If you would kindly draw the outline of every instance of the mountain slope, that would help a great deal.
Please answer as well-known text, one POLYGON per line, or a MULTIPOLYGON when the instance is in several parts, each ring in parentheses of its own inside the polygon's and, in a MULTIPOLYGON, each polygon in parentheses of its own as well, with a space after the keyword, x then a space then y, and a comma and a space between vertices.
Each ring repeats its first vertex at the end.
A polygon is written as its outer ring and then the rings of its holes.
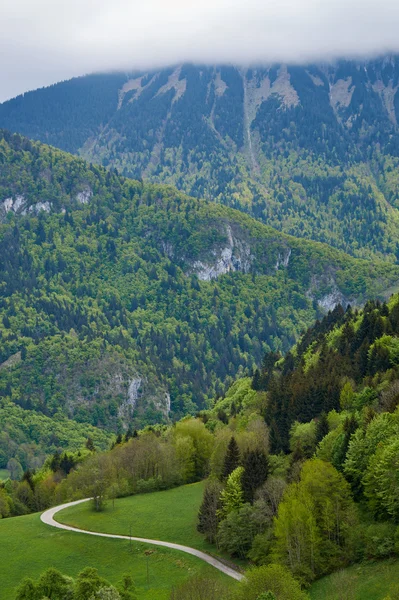
POLYGON ((288 450, 289 436, 294 421, 303 423, 335 410, 362 412, 367 423, 378 413, 395 411, 398 405, 399 343, 399 296, 395 293, 387 304, 369 300, 361 311, 338 307, 321 321, 312 326, 282 361, 272 354, 264 358, 261 369, 255 372, 252 382, 254 390, 268 391, 268 403, 265 413, 265 418, 271 429, 272 444, 275 451, 288 450))
POLYGON ((267 350, 286 350, 315 317, 339 302, 361 302, 398 286, 399 267, 357 260, 324 245, 292 238, 263 225, 238 211, 185 196, 172 188, 134 182, 49 147, 3 132, 0 141, 0 212, 4 223, 0 226, 1 280, 0 313, 0 395, 27 409, 39 411, 50 417, 59 411, 76 420, 115 429, 134 421, 135 425, 181 415, 205 406, 240 370, 251 369, 267 350))
POLYGON ((309 65, 304 67, 279 65, 268 68, 248 69, 183 65, 155 72, 87 76, 29 93, 0 105, 0 125, 83 156, 91 161, 117 168, 125 175, 173 185, 195 197, 201 197, 241 209, 272 226, 287 233, 328 243, 359 257, 380 257, 396 263, 399 252, 399 191, 396 173, 398 168, 399 62, 396 56, 362 63, 343 62, 333 65, 309 65))

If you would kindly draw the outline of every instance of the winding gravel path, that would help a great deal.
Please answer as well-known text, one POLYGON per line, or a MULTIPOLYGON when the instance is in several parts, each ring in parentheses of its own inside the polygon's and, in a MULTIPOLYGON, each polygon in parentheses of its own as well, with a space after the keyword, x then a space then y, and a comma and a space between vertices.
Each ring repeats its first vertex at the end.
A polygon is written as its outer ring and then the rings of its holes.
POLYGON ((40 515, 41 521, 46 524, 60 529, 95 536, 108 538, 130 540, 169 548, 187 553, 196 557, 204 561, 225 574, 239 581, 243 579, 244 576, 215 558, 199 550, 186 546, 168 542, 143 538, 97 532, 85 530, 73 527, 58 522, 53 518, 58 512, 66 508, 77 505, 90 500, 91 499, 84 499, 68 503, 49 509, 40 515))

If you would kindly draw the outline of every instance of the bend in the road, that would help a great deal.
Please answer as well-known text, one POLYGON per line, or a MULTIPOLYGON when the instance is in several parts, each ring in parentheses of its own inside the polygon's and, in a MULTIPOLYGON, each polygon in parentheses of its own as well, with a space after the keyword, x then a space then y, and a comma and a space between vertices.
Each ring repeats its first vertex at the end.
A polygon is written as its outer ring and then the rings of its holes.
POLYGON ((51 508, 40 515, 41 521, 46 524, 63 530, 101 537, 116 539, 132 540, 137 542, 150 544, 165 547, 192 555, 204 561, 225 574, 239 581, 245 577, 242 574, 227 566, 217 559, 199 550, 186 546, 169 542, 136 537, 124 535, 110 534, 85 530, 70 526, 59 522, 54 519, 55 514, 64 509, 85 502, 91 499, 84 499, 68 503, 51 508))

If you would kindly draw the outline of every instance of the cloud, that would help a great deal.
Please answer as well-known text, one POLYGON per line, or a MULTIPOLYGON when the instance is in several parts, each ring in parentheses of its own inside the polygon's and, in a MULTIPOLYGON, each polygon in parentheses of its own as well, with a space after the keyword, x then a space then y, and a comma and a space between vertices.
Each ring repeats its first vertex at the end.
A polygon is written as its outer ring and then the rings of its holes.
POLYGON ((2 0, 0 10, 0 101, 24 91, 77 75, 95 71, 144 69, 182 62, 256 64, 260 63, 324 61, 341 57, 355 58, 399 51, 399 0, 99 0, 2 0))

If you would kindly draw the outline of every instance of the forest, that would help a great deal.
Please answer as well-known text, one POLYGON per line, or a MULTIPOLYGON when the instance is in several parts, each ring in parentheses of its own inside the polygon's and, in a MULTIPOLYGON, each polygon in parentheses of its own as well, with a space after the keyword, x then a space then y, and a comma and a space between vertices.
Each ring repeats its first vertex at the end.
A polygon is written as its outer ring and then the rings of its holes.
POLYGON ((0 144, 0 196, 3 200, 3 222, 0 226, 1 277, 0 322, 0 387, 2 431, 0 468, 6 468, 8 461, 15 458, 23 468, 37 468, 46 445, 48 452, 73 450, 89 435, 100 449, 107 438, 93 427, 81 438, 83 423, 117 433, 159 422, 167 423, 210 406, 215 396, 221 396, 238 375, 251 374, 266 352, 285 352, 321 312, 330 295, 356 303, 377 295, 383 298, 399 281, 398 266, 354 259, 325 245, 285 236, 234 210, 188 197, 171 188, 134 182, 59 151, 4 132, 0 144), (53 418, 55 424, 53 437, 46 433, 53 418), (20 203, 6 211, 6 199, 20 203), (223 264, 222 251, 229 250, 229 261, 223 264), (68 418, 77 435, 69 436, 68 418))
MULTIPOLYGON (((203 600, 306 600, 313 582, 363 561, 393 559, 399 556, 399 494, 397 478, 399 415, 399 298, 398 294, 399 267, 386 261, 357 259, 327 245, 288 236, 232 208, 190 197, 170 187, 126 179, 114 169, 108 170, 21 136, 0 133, 0 277, 0 517, 27 516, 62 503, 91 497, 93 514, 100 515, 117 500, 206 482, 196 521, 197 533, 217 553, 246 566, 246 577, 232 590, 209 577, 188 579, 171 590, 171 600, 188 600, 197 588, 205 590, 203 600)), ((55 568, 20 583, 15 600, 58 600, 64 594, 72 600, 134 600, 137 590, 128 575, 115 586, 89 566, 72 578, 55 568)))
MULTIPOLYGON (((144 430, 130 431, 114 440, 112 449, 102 453, 88 443, 82 453, 54 455, 36 472, 25 472, 22 481, 4 482, 1 493, 3 517, 82 497, 92 497, 92 511, 101 511, 113 498, 165 489, 207 478, 203 499, 198 515, 197 528, 217 550, 251 563, 253 568, 231 596, 209 582, 204 586, 208 591, 204 598, 212 600, 216 597, 257 600, 265 590, 273 594, 264 598, 306 599, 309 584, 324 575, 360 561, 392 558, 399 555, 399 498, 397 477, 392 475, 398 460, 399 402, 399 353, 397 347, 399 298, 396 294, 388 303, 369 301, 363 310, 337 308, 312 326, 284 358, 268 352, 254 376, 237 380, 223 397, 194 417, 186 417, 172 425, 147 426, 144 430), (288 437, 284 440, 274 407, 281 405, 288 437), (334 357, 342 372, 326 367, 326 357, 334 357), (286 386, 289 401, 280 393, 286 386), (310 402, 305 406, 303 399, 306 394, 310 402)), ((191 598, 189 580, 170 597, 180 599, 191 598)), ((30 584, 22 582, 18 599, 32 597, 23 595, 30 584)))
POLYGON ((398 261, 399 192, 398 177, 399 64, 397 55, 366 61, 340 61, 331 65, 275 65, 263 68, 241 69, 234 66, 201 66, 185 64, 156 71, 93 75, 77 78, 26 94, 0 105, 0 126, 74 153, 110 169, 116 168, 125 176, 175 186, 189 195, 236 208, 281 231, 298 237, 325 242, 357 257, 398 261))

